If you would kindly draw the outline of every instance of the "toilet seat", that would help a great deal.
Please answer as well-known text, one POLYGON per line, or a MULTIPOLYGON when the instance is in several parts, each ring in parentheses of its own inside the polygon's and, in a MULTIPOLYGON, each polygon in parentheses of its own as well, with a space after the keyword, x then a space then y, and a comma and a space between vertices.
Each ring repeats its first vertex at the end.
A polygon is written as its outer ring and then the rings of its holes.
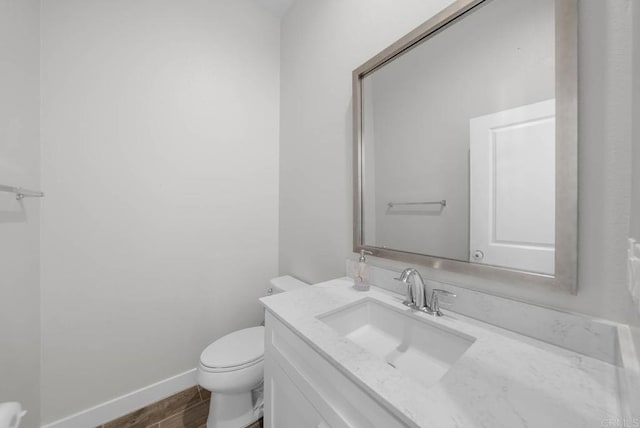
POLYGON ((214 368, 206 366, 201 362, 200 364, 200 368, 203 372, 210 373, 223 373, 237 371, 248 368, 252 367, 263 362, 265 358, 260 358, 256 360, 242 365, 223 368, 214 368))
POLYGON ((262 362, 264 355, 264 326, 258 326, 232 332, 215 341, 204 350, 200 357, 200 364, 203 370, 210 372, 225 372, 238 370, 252 366, 262 362))

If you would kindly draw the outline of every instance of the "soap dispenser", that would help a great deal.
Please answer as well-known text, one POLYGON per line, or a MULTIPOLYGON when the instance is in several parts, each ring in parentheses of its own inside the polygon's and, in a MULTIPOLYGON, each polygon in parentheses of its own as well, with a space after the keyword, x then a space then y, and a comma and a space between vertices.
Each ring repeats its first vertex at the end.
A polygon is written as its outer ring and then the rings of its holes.
POLYGON ((359 261, 356 267, 354 278, 354 283, 353 288, 359 291, 368 291, 370 287, 368 275, 368 270, 366 262, 366 254, 372 255, 373 253, 369 251, 362 249, 360 252, 360 256, 359 261))

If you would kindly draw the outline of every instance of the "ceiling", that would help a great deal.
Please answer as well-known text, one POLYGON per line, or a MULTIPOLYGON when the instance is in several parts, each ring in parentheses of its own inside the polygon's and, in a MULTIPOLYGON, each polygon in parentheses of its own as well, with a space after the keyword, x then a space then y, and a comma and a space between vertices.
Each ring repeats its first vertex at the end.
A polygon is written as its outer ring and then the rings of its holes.
POLYGON ((281 18, 291 6, 295 0, 252 0, 257 4, 264 8, 275 15, 281 18))

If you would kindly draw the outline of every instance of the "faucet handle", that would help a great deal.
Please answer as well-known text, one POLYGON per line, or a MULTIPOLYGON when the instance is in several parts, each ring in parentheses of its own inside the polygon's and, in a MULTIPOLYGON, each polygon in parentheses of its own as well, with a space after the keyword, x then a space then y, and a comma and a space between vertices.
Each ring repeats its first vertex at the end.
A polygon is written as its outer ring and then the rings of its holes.
POLYGON ((440 306, 439 297, 443 295, 451 297, 456 297, 456 294, 443 289, 433 289, 431 297, 431 309, 436 316, 443 316, 443 314, 440 310, 440 306))

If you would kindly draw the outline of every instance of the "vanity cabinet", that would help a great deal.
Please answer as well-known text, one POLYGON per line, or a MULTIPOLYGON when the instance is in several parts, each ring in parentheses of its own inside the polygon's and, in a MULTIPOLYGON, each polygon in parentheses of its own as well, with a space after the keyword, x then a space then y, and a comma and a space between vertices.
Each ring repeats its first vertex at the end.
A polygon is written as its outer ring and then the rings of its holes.
POLYGON ((269 412, 265 412, 265 424, 267 427, 290 428, 310 427, 317 428, 329 428, 329 426, 313 405, 279 366, 278 364, 265 365, 265 371, 270 373, 268 380, 269 412))
POLYGON ((361 389, 318 352, 311 347, 271 313, 267 312, 265 329, 265 394, 264 427, 269 428, 331 428, 370 427, 399 428, 407 426, 385 409, 366 392, 361 389))

